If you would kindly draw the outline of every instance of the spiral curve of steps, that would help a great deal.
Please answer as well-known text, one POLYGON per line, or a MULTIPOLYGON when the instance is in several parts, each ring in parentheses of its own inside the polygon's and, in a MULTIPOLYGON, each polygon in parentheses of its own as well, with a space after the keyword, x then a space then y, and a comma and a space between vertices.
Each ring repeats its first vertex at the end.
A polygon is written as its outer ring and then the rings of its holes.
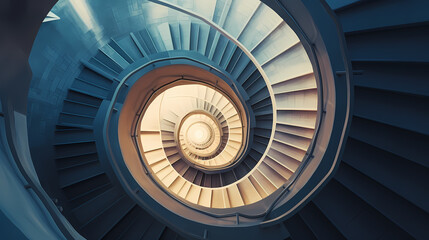
MULTIPOLYGON (((197 237, 185 235, 148 213, 129 197, 104 161, 98 150, 99 119, 97 114, 105 108, 103 101, 110 98, 121 74, 133 63, 174 55, 173 51, 191 51, 212 61, 213 65, 228 73, 236 83, 254 114, 254 123, 252 144, 243 161, 228 174, 218 174, 217 184, 210 175, 210 187, 221 187, 240 180, 256 166, 261 166, 258 171, 261 176, 257 182, 262 186, 259 196, 281 186, 298 167, 308 148, 315 131, 318 108, 317 85, 311 65, 299 67, 306 60, 302 57, 305 50, 282 19, 264 19, 264 13, 274 10, 281 12, 282 1, 265 1, 254 5, 233 1, 214 1, 213 8, 199 14, 210 18, 248 49, 256 59, 256 64, 230 40, 206 24, 199 21, 166 22, 152 25, 140 31, 132 31, 112 38, 80 62, 77 77, 61 90, 64 97, 52 141, 54 160, 38 158, 37 132, 40 116, 37 103, 30 103, 29 113, 30 145, 36 170, 48 194, 60 202, 64 214, 78 232, 88 239, 184 239, 197 237), (56 181, 49 181, 51 173, 43 168, 53 163, 56 181), (262 187, 263 177, 277 175, 280 180, 269 179, 262 187), (248 37, 256 30, 261 31, 260 39, 248 37), (257 163, 263 156, 267 159, 265 165, 257 163), (258 28, 261 21, 268 23, 266 28, 258 28), (280 69, 291 66, 286 73, 280 69), (290 114, 300 115, 299 121, 290 114)), ((428 117, 427 55, 428 27, 428 17, 421 1, 328 1, 322 3, 332 9, 343 31, 354 74, 352 81, 353 90, 353 114, 346 146, 338 168, 333 177, 311 200, 278 226, 282 230, 268 231, 268 238, 281 239, 424 239, 428 236, 424 228, 429 224, 429 208, 425 185, 429 181, 428 163, 424 150, 429 141, 427 123, 428 117), (405 8, 414 14, 406 14, 405 8)), ((30 62, 34 73, 30 101, 40 101, 37 92, 49 91, 37 88, 45 69, 37 63, 37 56, 52 62, 50 72, 55 75, 54 69, 61 69, 52 57, 54 53, 48 49, 40 47, 45 39, 43 35, 55 30, 60 20, 43 25, 30 62)), ((194 8, 184 5, 185 9, 197 12, 199 3, 195 3, 194 8)), ((199 237, 211 239, 210 233, 199 237)), ((199 183, 204 186, 209 181, 204 180, 199 183)), ((147 2, 148 6, 159 6, 147 2)))

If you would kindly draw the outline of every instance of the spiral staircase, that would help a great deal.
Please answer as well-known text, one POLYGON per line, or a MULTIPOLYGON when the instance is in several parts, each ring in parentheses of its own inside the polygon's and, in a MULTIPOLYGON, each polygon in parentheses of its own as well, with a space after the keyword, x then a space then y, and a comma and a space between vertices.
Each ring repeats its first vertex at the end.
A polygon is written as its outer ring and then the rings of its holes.
MULTIPOLYGON (((87 6, 63 0, 56 3, 45 1, 31 16, 23 12, 21 22, 34 23, 26 28, 16 23, 17 32, 36 29, 51 8, 60 19, 42 24, 38 33, 17 35, 32 41, 14 42, 14 31, 7 35, 2 51, 15 57, 2 66, 5 81, 0 84, 1 157, 3 176, 0 181, 1 190, 12 194, 0 198, 0 232, 8 239, 170 239, 428 239, 426 228, 429 224, 429 196, 425 190, 429 177, 425 148, 429 143, 429 116, 428 49, 429 36, 427 4, 421 1, 358 1, 250 1, 246 0, 188 1, 168 0, 87 2, 87 6), (334 126, 332 136, 338 136, 338 161, 327 162, 318 158, 317 151, 330 148, 321 144, 331 115, 333 124, 344 120, 344 129, 334 126), (340 99, 342 93, 329 91, 333 83, 338 90, 344 82, 350 85, 350 101, 332 102, 329 97, 340 99), (329 21, 306 26, 306 18, 313 13, 315 18, 325 16, 329 21), (22 79, 29 79, 27 60, 33 73, 28 97, 22 79), (334 78, 328 84, 322 72, 332 66, 334 78), (326 48, 343 49, 347 52, 324 52, 318 43, 319 37, 326 48), (319 28, 321 37, 306 35, 307 28, 319 28), (92 19, 78 14, 83 8, 92 9, 92 19), (342 120, 337 109, 349 109, 342 120), (344 69, 335 68, 338 62, 345 62, 344 69), (130 127, 116 128, 126 121, 130 127), (319 65, 312 56, 319 56, 319 65), (327 54, 332 60, 324 63, 327 54), (339 41, 325 42, 338 37, 339 41)), ((12 17, 5 22, 13 25, 12 17)))

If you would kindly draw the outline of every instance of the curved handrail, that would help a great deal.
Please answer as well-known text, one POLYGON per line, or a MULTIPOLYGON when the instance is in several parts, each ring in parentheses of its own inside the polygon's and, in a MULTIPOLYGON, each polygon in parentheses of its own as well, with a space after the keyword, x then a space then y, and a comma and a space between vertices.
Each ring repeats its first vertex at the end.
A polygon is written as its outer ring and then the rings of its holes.
MULTIPOLYGON (((118 84, 113 95, 107 111, 103 126, 105 130, 103 132, 103 136, 105 140, 105 148, 110 149, 110 144, 108 136, 108 131, 112 114, 114 111, 114 107, 118 98, 119 94, 123 87, 128 87, 126 83, 132 75, 136 72, 149 66, 163 61, 178 60, 188 60, 196 63, 201 64, 212 69, 218 73, 225 77, 229 80, 233 82, 231 78, 225 74, 220 70, 204 62, 198 60, 191 57, 183 56, 178 57, 168 57, 157 59, 147 62, 141 66, 135 69, 125 76, 118 84)), ((212 217, 221 218, 229 217, 240 216, 248 218, 259 218, 266 215, 265 213, 257 215, 247 215, 239 212, 231 214, 218 214, 208 213, 196 208, 191 207, 186 203, 180 199, 176 197, 159 185, 157 181, 153 177, 150 172, 145 165, 146 164, 142 164, 145 171, 156 185, 163 191, 177 201, 183 205, 191 209, 207 215, 212 217)), ((136 145, 136 148, 139 154, 140 159, 143 163, 142 159, 142 155, 138 147, 138 143, 135 134, 133 136, 133 141, 136 145)), ((186 80, 184 77, 182 77, 175 80, 175 81, 186 80)), ((152 91, 151 95, 148 97, 152 97, 156 91, 152 91)), ((246 147, 248 147, 248 144, 246 140, 246 147)), ((246 152, 243 150, 242 154, 246 152)), ((190 79, 194 81, 196 79, 190 79)), ((171 82, 165 85, 171 84, 171 82)))
MULTIPOLYGON (((183 60, 188 60, 205 66, 215 71, 224 77, 231 82, 236 91, 239 92, 236 85, 233 80, 226 74, 222 71, 211 65, 204 62, 191 57, 185 56, 181 56, 177 57, 166 57, 152 60, 135 69, 125 76, 118 84, 112 97, 112 100, 109 105, 108 109, 108 113, 105 118, 103 126, 106 131, 103 132, 103 136, 106 140, 105 145, 110 145, 110 143, 106 143, 109 141, 107 137, 107 130, 110 123, 110 119, 120 91, 124 87, 129 85, 126 85, 127 80, 136 72, 146 67, 163 61, 178 60, 182 59, 183 60)), ((247 151, 246 150, 249 146, 249 141, 245 140, 246 144, 241 153, 237 158, 241 158, 247 151)), ((176 81, 185 80, 200 81, 193 79, 186 79, 182 76, 181 78, 174 80, 176 81)), ((250 134, 250 128, 247 128, 247 138, 250 134)), ((244 106, 245 110, 249 111, 248 107, 245 103, 244 106)), ((156 91, 152 91, 150 98, 154 93, 156 91)), ((109 146, 105 146, 106 149, 110 149, 109 146)), ((244 114, 249 118, 249 114, 244 114)), ((218 90, 224 92, 220 89, 216 89, 218 90)), ((234 166, 233 164, 228 167, 234 166)), ((166 85, 173 83, 171 82, 166 85)), ((206 84, 208 83, 202 82, 206 84)))
MULTIPOLYGON (((332 19, 336 27, 342 56, 345 64, 345 69, 344 73, 348 78, 350 76, 351 64, 347 55, 346 45, 343 31, 341 25, 338 20, 335 14, 332 10, 328 5, 325 0, 319 0, 325 9, 332 19)), ((341 138, 344 139, 345 133, 347 129, 349 124, 350 110, 350 93, 352 89, 350 85, 350 80, 346 81, 347 89, 348 93, 347 95, 347 106, 346 113, 347 111, 345 122, 349 123, 344 125, 341 138)), ((297 27, 305 39, 306 38, 308 41, 308 38, 301 27, 297 24, 294 18, 290 13, 280 1, 281 0, 275 0, 276 3, 281 9, 284 12, 295 22, 297 27)), ((315 191, 320 185, 323 181, 327 179, 330 174, 334 169, 336 165, 338 157, 335 160, 328 172, 321 181, 310 193, 315 191)), ((289 213, 287 212, 272 219, 263 222, 263 224, 269 224, 281 219, 289 213)), ((316 50, 314 45, 310 45, 311 49, 317 60, 317 56, 315 53, 316 50)), ((320 76, 320 66, 316 60, 318 70, 319 78, 320 76)), ((326 114, 325 109, 322 114, 326 114)), ((318 125, 321 126, 321 120, 318 125)))
MULTIPOLYGON (((220 26, 211 20, 204 17, 195 12, 184 8, 176 4, 169 2, 165 0, 148 0, 151 2, 158 4, 185 14, 192 17, 202 21, 207 24, 214 29, 234 43, 237 47, 241 49, 246 56, 251 60, 260 73, 266 84, 274 111, 273 112, 273 119, 277 119, 277 111, 275 111, 276 107, 276 101, 273 90, 270 84, 270 82, 266 73, 262 66, 248 49, 237 39, 226 31, 220 26)), ((268 154, 269 148, 272 144, 277 126, 277 122, 273 120, 272 125, 271 133, 267 147, 261 157, 261 159, 265 158, 268 154)), ((250 175, 251 171, 247 174, 250 175)))
MULTIPOLYGON (((245 145, 242 149, 237 156, 234 157, 233 164, 227 165, 228 166, 213 169, 211 168, 206 168, 205 166, 199 165, 187 160, 179 151, 179 153, 184 160, 191 166, 202 171, 209 171, 212 173, 216 173, 224 171, 222 170, 230 169, 237 164, 241 162, 240 160, 246 155, 249 145, 250 129, 249 127, 245 127, 247 130, 245 145)), ((216 90, 222 93, 226 97, 228 97, 227 93, 213 85, 207 83, 198 79, 194 79, 186 78, 183 75, 182 77, 174 80, 166 84, 160 86, 156 89, 151 89, 153 90, 147 99, 151 99, 155 93, 169 85, 170 85, 179 81, 186 80, 196 82, 216 88, 216 90)), ((137 118, 141 117, 141 113, 144 109, 149 107, 145 105, 150 101, 148 101, 140 107, 139 114, 137 118)), ((217 71, 230 81, 232 81, 232 79, 221 71, 215 68, 211 68, 217 71)), ((196 60, 192 58, 187 59, 189 60, 193 59, 192 61, 196 62, 205 66, 211 67, 211 66, 201 61, 196 60)), ((246 112, 250 111, 249 106, 244 104, 243 107, 246 112)), ((247 117, 246 121, 249 123, 250 119, 250 115, 245 113, 246 118, 247 117)), ((132 135, 137 137, 137 130, 133 128, 134 135, 132 135)), ((241 116, 241 110, 237 107, 238 114, 241 116)), ((138 120, 134 122, 138 122, 142 119, 138 119, 138 120)))
MULTIPOLYGON (((203 213, 210 216, 218 218, 237 216, 237 223, 238 221, 238 216, 240 216, 253 219, 263 217, 264 222, 268 216, 286 193, 290 192, 290 188, 301 174, 304 168, 313 157, 313 154, 321 125, 325 112, 319 109, 324 109, 323 100, 323 91, 322 87, 318 87, 318 106, 320 114, 318 114, 313 140, 310 145, 302 162, 291 179, 283 185, 283 189, 264 213, 253 215, 242 214, 238 212, 233 214, 214 214, 201 211, 203 213)), ((219 26, 215 23, 201 16, 194 12, 185 9, 175 4, 167 2, 163 0, 148 0, 154 3, 165 6, 201 20, 221 33, 236 44, 252 61, 261 73, 268 84, 268 78, 252 54, 236 39, 231 36, 219 26)), ((310 40, 292 16, 282 4, 278 0, 275 1, 281 6, 283 11, 292 19, 300 34, 308 44, 310 40)), ((318 74, 319 79, 321 79, 320 68, 317 60, 317 56, 315 46, 309 43, 309 45, 312 55, 316 61, 314 61, 315 73, 318 74)), ((271 144, 274 135, 273 132, 269 141, 271 144)), ((272 98, 273 93, 272 90, 269 86, 269 91, 272 98)), ((275 130, 275 122, 273 121, 273 131, 275 130)), ((272 105, 276 105, 274 101, 272 105)), ((268 149, 267 149, 264 155, 267 153, 268 149)))
MULTIPOLYGON (((200 209, 190 206, 185 202, 164 189, 153 177, 149 170, 147 169, 146 165, 142 164, 145 171, 155 184, 163 191, 171 197, 186 207, 211 217, 218 218, 222 218, 237 217, 237 224, 239 224, 239 217, 244 217, 250 219, 254 219, 261 218, 265 219, 273 209, 282 197, 288 192, 290 187, 296 181, 297 177, 302 171, 309 159, 310 154, 307 154, 307 159, 305 159, 298 169, 294 175, 294 177, 283 186, 283 190, 281 191, 267 210, 262 213, 253 215, 246 214, 239 212, 224 214, 217 214, 206 212, 200 209)), ((104 129, 103 135, 106 140, 105 145, 108 141, 107 133, 109 124, 110 124, 110 119, 120 91, 125 86, 127 81, 130 77, 132 75, 139 70, 143 69, 148 66, 152 65, 159 62, 173 60, 180 60, 178 59, 188 60, 208 67, 214 70, 224 76, 229 80, 232 80, 220 70, 210 65, 203 62, 190 57, 180 56, 182 57, 171 57, 156 59, 148 62, 138 68, 134 70, 122 79, 119 83, 113 95, 111 103, 109 104, 108 113, 105 118, 104 129)), ((138 147, 138 141, 136 136, 134 133, 133 141, 137 150, 139 154, 140 159, 143 163, 141 153, 138 147)), ((172 81, 188 80, 182 77, 172 81)), ((153 91, 149 97, 150 99, 156 91, 153 91)), ((106 149, 110 149, 110 147, 106 145, 106 149)), ((196 79, 189 79, 194 81, 196 79)), ((167 84, 165 85, 171 84, 171 82, 167 84)), ((314 149, 314 145, 312 149, 314 149)))

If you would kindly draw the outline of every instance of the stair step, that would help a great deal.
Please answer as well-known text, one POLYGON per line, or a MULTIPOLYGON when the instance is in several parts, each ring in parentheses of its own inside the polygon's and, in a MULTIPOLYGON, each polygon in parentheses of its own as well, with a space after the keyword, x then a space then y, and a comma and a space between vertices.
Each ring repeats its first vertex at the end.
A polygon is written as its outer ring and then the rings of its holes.
POLYGON ((225 52, 220 62, 220 66, 228 72, 231 73, 230 70, 229 65, 234 65, 238 57, 237 55, 240 55, 241 50, 231 41, 228 41, 227 48, 226 46, 225 52))
POLYGON ((406 130, 358 117, 352 117, 353 124, 350 129, 349 136, 354 139, 361 141, 399 156, 425 167, 429 169, 429 162, 427 161, 426 150, 427 146, 429 146, 429 137, 425 135, 406 130))
POLYGON ((90 116, 94 116, 97 114, 99 106, 95 105, 93 105, 77 101, 74 100, 64 99, 63 106, 63 111, 66 112, 79 114, 80 113, 85 113, 85 114, 90 116))
POLYGON ((296 214, 284 222, 284 224, 288 230, 291 236, 291 239, 313 240, 317 240, 316 236, 314 234, 304 221, 302 219, 299 214, 296 214))
POLYGON ((307 151, 308 148, 311 142, 311 139, 304 138, 294 135, 280 132, 276 131, 274 135, 274 139, 278 142, 280 143, 280 142, 289 146, 300 149, 300 150, 307 151))
POLYGON ((61 112, 60 114, 59 121, 58 119, 59 124, 75 124, 75 126, 84 126, 89 127, 93 125, 93 122, 95 117, 81 114, 77 114, 68 112, 61 112))
POLYGON ((388 29, 397 26, 408 26, 424 22, 428 22, 429 20, 425 7, 418 8, 415 7, 411 10, 409 6, 419 6, 423 3, 418 0, 413 0, 404 2, 398 1, 399 2, 391 1, 384 2, 382 1, 363 1, 349 0, 347 1, 330 1, 331 6, 338 8, 336 11, 343 28, 344 32, 348 33, 353 32, 373 31, 377 30, 388 29), (343 6, 343 4, 347 4, 348 1, 356 4, 348 6, 343 6), (408 14, 404 10, 410 11, 414 14, 408 14), (379 18, 381 11, 383 14, 383 18, 379 18), (365 18, 361 18, 364 14, 365 18))
POLYGON ((135 44, 139 51, 142 56, 143 57, 149 56, 148 55, 149 50, 144 43, 140 34, 139 33, 137 34, 131 32, 130 35, 131 38, 134 44, 135 44))
POLYGON ((293 79, 299 77, 307 75, 313 72, 313 67, 309 59, 306 51, 301 43, 299 43, 290 48, 286 51, 279 55, 273 60, 264 65, 263 68, 271 84, 274 84, 293 79))
POLYGON ((327 2, 332 9, 338 12, 339 12, 345 9, 351 8, 360 4, 363 4, 368 2, 370 1, 354 0, 346 0, 342 1, 330 0, 325 1, 327 2))
POLYGON ((426 77, 429 73, 429 71, 426 64, 395 62, 353 62, 353 68, 362 71, 363 74, 354 76, 353 79, 354 85, 364 87, 377 89, 394 92, 400 92, 408 94, 418 95, 428 97, 429 93, 426 89, 427 85, 426 77), (403 80, 407 78, 407 82, 403 80))
MULTIPOLYGON (((229 12, 232 1, 230 0, 228 0, 224 2, 222 7, 218 6, 216 6, 215 11, 216 11, 220 10, 220 14, 219 12, 215 12, 213 21, 216 23, 217 23, 218 26, 223 27, 224 24, 227 18, 228 12, 229 12), (215 17, 216 15, 216 19, 215 17)), ((214 35, 214 36, 210 51, 208 55, 209 58, 212 59, 219 41, 221 35, 220 34, 217 30, 214 35)), ((221 4, 220 0, 219 2, 216 2, 221 4)))
POLYGON ((111 240, 122 239, 141 239, 147 230, 150 226, 151 222, 154 221, 152 217, 142 210, 139 206, 135 206, 125 217, 121 219, 121 221, 116 224, 113 229, 108 232, 103 238, 107 240, 113 239, 111 240))
POLYGON ((256 83, 256 84, 260 85, 262 81, 264 84, 265 82, 260 73, 256 68, 251 75, 244 79, 244 83, 243 81, 242 84, 243 88, 247 91, 252 85, 256 83))
POLYGON ((101 167, 100 163, 97 161, 92 163, 79 166, 69 169, 62 171, 59 174, 59 184, 60 188, 64 188, 89 179, 104 173, 103 169, 101 167))
POLYGON ((95 106, 100 106, 101 102, 105 98, 97 94, 96 93, 97 97, 96 97, 92 95, 88 95, 86 91, 69 89, 68 93, 66 98, 69 100, 80 102, 95 106))
POLYGON ((83 90, 87 92, 90 92, 97 95, 98 96, 102 96, 102 98, 105 98, 110 94, 111 90, 95 84, 91 82, 86 81, 79 78, 76 78, 76 81, 73 82, 72 86, 74 89, 78 89, 83 90))
POLYGON ((294 172, 297 170, 301 162, 298 160, 290 156, 285 153, 279 151, 273 148, 271 148, 268 153, 268 157, 269 157, 277 162, 286 168, 290 170, 288 171, 294 172))
POLYGON ((162 23, 157 26, 158 32, 164 45, 166 51, 169 51, 174 50, 174 47, 172 38, 171 33, 170 26, 168 22, 163 22, 165 23, 162 23))
POLYGON ((314 134, 314 130, 312 129, 305 128, 287 125, 281 124, 278 123, 276 126, 276 131, 293 135, 309 139, 312 139, 314 134))
POLYGON ((180 33, 182 46, 181 47, 182 50, 190 50, 190 45, 191 45, 190 41, 191 31, 191 23, 189 22, 180 22, 180 33))
POLYGON ((314 73, 310 73, 310 74, 305 75, 285 81, 272 85, 273 90, 274 94, 277 94, 290 93, 308 90, 315 89, 317 89, 317 84, 315 78, 314 73))
POLYGON ((429 111, 425 111, 429 105, 429 98, 425 98, 418 96, 391 92, 373 89, 359 87, 355 87, 355 96, 354 115, 363 118, 368 119, 404 129, 427 135, 429 135, 429 128, 426 126, 429 119, 429 111))
POLYGON ((83 225, 88 222, 94 217, 102 213, 107 208, 113 204, 116 200, 120 198, 117 189, 111 188, 110 189, 82 204, 72 209, 74 215, 79 223, 79 225, 83 225))
POLYGON ((200 25, 196 23, 191 23, 191 32, 189 36, 190 36, 190 50, 192 51, 196 51, 198 50, 198 46, 200 30, 200 25))
POLYGON ((289 110, 279 110, 281 111, 277 111, 277 123, 298 127, 300 127, 310 129, 314 129, 316 124, 317 112, 313 111, 309 111, 289 110))
POLYGON ((416 62, 429 63, 429 57, 425 51, 420 51, 420 49, 426 49, 429 38, 429 28, 424 25, 419 25, 415 26, 407 26, 400 28, 382 30, 349 35, 346 38, 351 60, 364 60, 377 61, 386 59, 392 62, 416 62))
MULTIPOLYGON (((146 31, 148 32, 154 46, 157 52, 157 53, 166 52, 167 50, 165 45, 162 39, 163 37, 163 36, 158 29, 158 25, 154 24, 152 24, 146 27, 146 31)), ((169 36, 170 34, 171 33, 167 32, 166 31, 165 36, 169 36)), ((167 25, 165 26, 168 26, 168 22, 167 25)))
POLYGON ((99 239, 105 236, 124 216, 130 212, 135 205, 134 201, 129 198, 129 197, 125 195, 120 198, 113 204, 103 212, 95 217, 89 222, 81 227, 81 231, 86 238, 90 239, 99 239))
POLYGON ((111 188, 112 188, 110 181, 106 175, 107 174, 100 174, 85 181, 79 182, 76 184, 67 187, 63 189, 65 195, 70 202, 70 207, 73 208, 79 206, 101 194, 111 188))
MULTIPOLYGON (((140 43, 137 45, 133 38, 134 37, 135 37, 134 33, 130 33, 129 35, 126 35, 121 38, 116 38, 115 41, 117 45, 118 45, 120 49, 116 48, 114 49, 118 52, 123 52, 121 53, 120 53, 130 64, 144 57, 145 55, 141 52, 139 47, 140 43)), ((136 41, 138 41, 137 38, 136 41)))
POLYGON ((55 134, 55 138, 54 145, 62 145, 71 143, 82 142, 95 141, 94 139, 93 132, 92 130, 77 128, 71 128, 69 129, 56 129, 55 134))
MULTIPOLYGON (((155 45, 153 40, 150 34, 146 28, 141 31, 139 31, 139 34, 142 40, 141 42, 139 41, 142 45, 143 49, 145 50, 148 55, 157 53, 158 52, 155 45)), ((138 40, 138 37, 137 38, 138 40)))
MULTIPOLYGON (((114 81, 114 77, 118 75, 123 69, 123 67, 107 54, 107 49, 104 53, 103 51, 99 49, 96 55, 87 62, 88 63, 84 62, 82 63, 86 66, 85 67, 89 68, 95 72, 106 78, 111 80, 114 81)), ((110 51, 114 52, 114 50, 108 47, 105 48, 109 48, 110 51)), ((126 60, 122 59, 123 63, 126 64, 126 60)))
POLYGON ((198 52, 203 55, 206 53, 207 49, 207 44, 210 32, 210 26, 206 25, 199 25, 200 29, 199 30, 198 47, 198 52))
POLYGON ((179 235, 177 233, 169 228, 165 228, 162 234, 159 239, 162 240, 172 240, 177 239, 175 238, 179 235))
POLYGON ((108 60, 106 58, 102 58, 97 55, 96 54, 96 58, 104 63, 112 69, 119 73, 129 65, 130 63, 116 51, 115 50, 111 45, 105 45, 99 49, 105 56, 107 56, 110 61, 106 61, 108 60))
POLYGON ((218 65, 222 64, 221 63, 222 58, 224 55, 228 45, 229 40, 226 37, 222 36, 221 36, 218 41, 215 49, 216 49, 214 53, 212 58, 211 58, 213 62, 214 62, 218 65))
POLYGON ((257 81, 256 81, 247 88, 246 87, 246 92, 247 92, 250 98, 252 98, 259 93, 260 94, 265 94, 263 95, 268 96, 270 95, 268 91, 267 86, 263 78, 261 77, 257 79, 259 80, 257 81), (264 93, 261 93, 262 92, 264 93))
POLYGON ((271 148, 288 156, 300 162, 302 161, 305 155, 306 151, 287 145, 281 142, 279 142, 274 139, 272 143, 271 148))
MULTIPOLYGON (((134 62, 135 61, 125 50, 125 49, 121 47, 121 46, 115 39, 111 38, 111 42, 109 43, 110 47, 114 50, 124 59, 130 64, 134 62)), ((127 66, 126 62, 125 65, 126 66, 127 66)))
POLYGON ((98 158, 97 154, 90 154, 86 155, 83 155, 76 158, 65 158, 59 159, 55 162, 57 162, 57 167, 58 171, 66 171, 74 168, 81 167, 85 165, 91 165, 96 163, 99 161, 98 158))
POLYGON ((178 22, 174 22, 176 23, 170 23, 170 29, 173 46, 174 49, 177 50, 181 50, 182 48, 181 43, 180 26, 178 22))
POLYGON ((309 202, 299 213, 299 215, 310 229, 315 236, 319 239, 346 239, 336 228, 329 220, 317 207, 313 202, 309 202))
POLYGON ((424 239, 426 234, 425 228, 429 223, 429 214, 401 197, 380 184, 364 175, 343 162, 335 176, 335 179, 366 202, 408 233, 413 237, 417 239, 424 239))
POLYGON ((97 94, 97 93, 86 91, 87 90, 77 89, 72 87, 69 89, 69 93, 67 97, 70 99, 74 99, 82 101, 84 101, 84 100, 96 103, 101 103, 102 100, 105 99, 105 96, 97 94), (82 97, 83 95, 83 99, 82 97))
POLYGON ((425 194, 426 190, 426 183, 429 182, 429 172, 428 168, 424 168, 419 165, 405 159, 362 142, 350 138, 347 143, 343 158, 343 161, 384 186, 426 211, 429 212, 429 205, 425 194))
POLYGON ((84 142, 82 143, 71 144, 63 145, 59 145, 55 146, 55 155, 56 159, 64 158, 69 157, 82 155, 92 153, 96 153, 97 151, 96 147, 95 142, 84 142))
POLYGON ((85 67, 82 69, 77 79, 86 83, 91 84, 103 90, 110 91, 113 82, 115 81, 114 76, 108 73, 96 66, 88 62, 83 62, 85 67))
POLYGON ((144 234, 142 239, 160 239, 166 227, 166 226, 162 224, 157 221, 154 221, 151 225, 149 229, 144 234))
POLYGON ((373 208, 360 199, 353 193, 334 180, 331 180, 317 196, 313 201, 315 204, 323 213, 335 226, 341 233, 346 238, 366 239, 371 238, 383 238, 410 239, 411 237, 406 233, 373 208))
MULTIPOLYGON (((239 76, 241 76, 243 72, 247 70, 248 72, 248 66, 254 66, 252 61, 251 61, 247 55, 242 52, 236 64, 232 66, 231 73, 232 76, 239 82, 240 82, 239 76)), ((253 67, 252 69, 254 72, 255 67, 253 67)), ((249 73, 244 73, 247 74, 249 73)))
POLYGON ((277 29, 283 21, 281 17, 274 13, 274 12, 271 8, 264 4, 260 4, 259 8, 257 10, 252 17, 246 27, 241 34, 239 38, 240 42, 248 49, 251 51, 254 49, 277 29), (258 29, 258 34, 255 34, 255 29, 258 29), (263 23, 263 28, 261 27, 261 23, 263 23))

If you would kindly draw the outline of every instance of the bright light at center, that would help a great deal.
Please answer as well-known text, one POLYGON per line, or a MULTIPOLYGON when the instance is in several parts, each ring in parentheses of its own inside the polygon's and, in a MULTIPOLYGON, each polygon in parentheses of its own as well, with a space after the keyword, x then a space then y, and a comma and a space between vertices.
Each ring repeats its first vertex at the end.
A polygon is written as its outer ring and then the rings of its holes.
POLYGON ((202 140, 202 139, 204 135, 203 131, 201 129, 197 129, 196 131, 195 129, 194 136, 197 140, 202 140))
POLYGON ((195 143, 197 144, 201 144, 205 143, 208 139, 210 134, 209 131, 206 126, 199 124, 194 124, 189 128, 188 133, 189 138, 195 143))

